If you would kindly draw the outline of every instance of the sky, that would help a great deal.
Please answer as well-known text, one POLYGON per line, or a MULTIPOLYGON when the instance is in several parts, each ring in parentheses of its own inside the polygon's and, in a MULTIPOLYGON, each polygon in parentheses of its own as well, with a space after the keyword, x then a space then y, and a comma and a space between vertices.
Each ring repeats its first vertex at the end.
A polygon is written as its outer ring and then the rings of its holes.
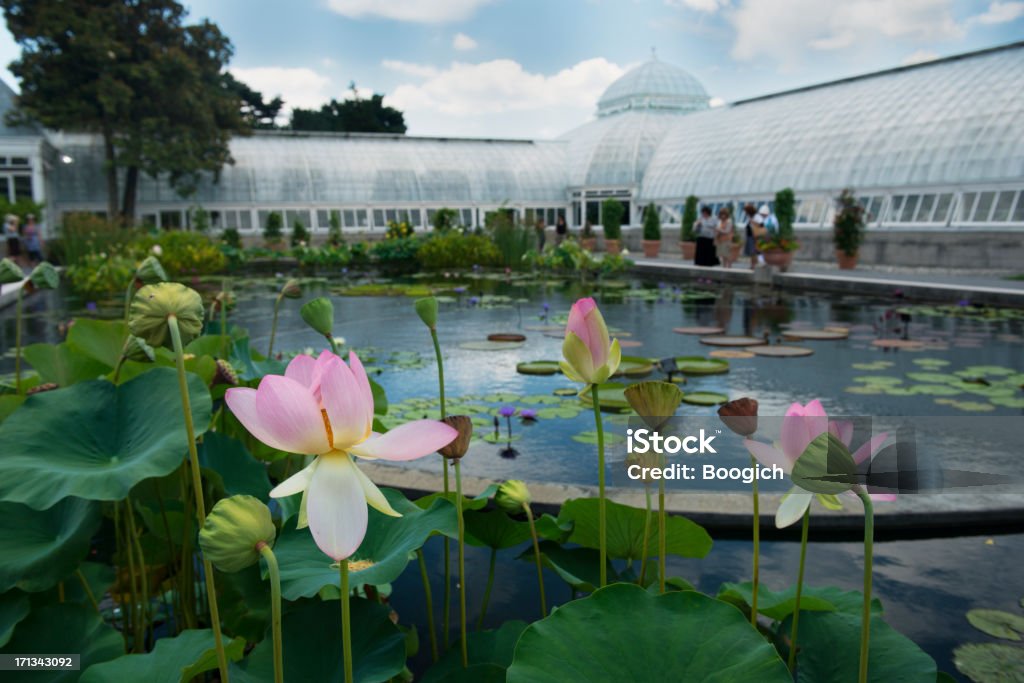
MULTIPOLYGON (((288 0, 184 0, 192 19, 210 18, 234 43, 231 73, 269 98, 280 94, 288 107, 316 107, 332 98, 352 97, 349 84, 355 82, 358 94, 383 93, 387 104, 403 111, 410 135, 551 139, 593 118, 597 100, 609 83, 652 56, 687 70, 705 86, 713 105, 1012 42, 1024 39, 1024 0, 288 0)), ((17 58, 18 48, 5 28, 0 30, 0 65, 17 58)), ((17 89, 14 77, 4 68, 0 77, 17 89)))

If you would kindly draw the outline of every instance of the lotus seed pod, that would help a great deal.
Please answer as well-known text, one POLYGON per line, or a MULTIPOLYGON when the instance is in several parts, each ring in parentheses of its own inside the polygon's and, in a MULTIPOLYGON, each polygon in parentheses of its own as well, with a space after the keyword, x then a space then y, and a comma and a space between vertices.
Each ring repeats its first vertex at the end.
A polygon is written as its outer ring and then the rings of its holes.
POLYGON ((325 297, 319 297, 306 302, 300 309, 300 313, 304 321, 313 329, 319 333, 327 337, 331 337, 334 323, 333 306, 330 300, 325 297))
POLYGON ((136 271, 135 276, 136 280, 143 284, 154 284, 167 281, 168 277, 160 261, 154 256, 147 256, 139 265, 136 271))
POLYGON ((440 449, 439 452, 443 457, 454 460, 462 458, 466 454, 472 437, 473 429, 471 418, 465 415, 455 415, 453 416, 448 416, 441 421, 453 428, 458 432, 457 436, 447 445, 440 449))
POLYGON ((281 290, 281 295, 287 298, 296 299, 302 296, 302 290, 299 281, 296 279, 289 279, 284 285, 281 290))
POLYGON ((416 312, 420 318, 428 328, 435 330, 438 316, 438 302, 436 298, 431 296, 419 299, 414 304, 416 312))
POLYGON ((21 268, 10 258, 3 258, 0 262, 0 284, 8 284, 21 281, 26 278, 21 268))
POLYGON ((196 291, 179 283, 167 282, 145 286, 137 292, 131 303, 129 319, 129 331, 153 346, 169 346, 171 341, 168 326, 168 318, 172 315, 176 316, 183 344, 187 344, 201 333, 204 315, 204 309, 202 299, 196 291))
POLYGON ((151 362, 155 361, 155 350, 141 338, 130 334, 124 346, 123 355, 127 360, 142 362, 151 362))
POLYGON ((740 436, 749 437, 756 432, 758 424, 758 402, 751 398, 741 398, 722 405, 718 410, 719 416, 729 429, 740 436))
POLYGON ((223 572, 237 572, 256 563, 260 557, 259 544, 272 545, 277 534, 272 520, 269 508, 255 497, 244 495, 236 495, 219 501, 207 517, 199 536, 199 544, 204 556, 223 572))
POLYGON ((29 279, 33 286, 40 289, 56 289, 59 285, 59 274, 53 265, 45 261, 38 264, 30 274, 29 279))
POLYGON ((631 385, 625 389, 624 395, 630 405, 650 429, 657 429, 674 415, 682 400, 683 395, 681 391, 676 385, 660 381, 645 381, 631 385))
POLYGON ((518 480, 509 480, 504 482, 499 486, 495 495, 495 502, 498 507, 504 511, 511 514, 522 512, 524 505, 528 505, 533 501, 525 482, 518 480))

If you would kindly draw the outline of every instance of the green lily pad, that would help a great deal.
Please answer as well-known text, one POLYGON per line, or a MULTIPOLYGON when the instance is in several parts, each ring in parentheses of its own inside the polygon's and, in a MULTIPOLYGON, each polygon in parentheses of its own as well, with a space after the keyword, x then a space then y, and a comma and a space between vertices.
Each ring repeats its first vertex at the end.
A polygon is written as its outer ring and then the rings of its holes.
POLYGON ((932 368, 945 367, 950 365, 950 361, 936 358, 916 358, 911 361, 915 364, 924 367, 932 368))
MULTIPOLYGON (((282 620, 284 681, 339 682, 343 681, 341 648, 342 632, 340 603, 336 600, 303 601, 286 611, 282 620)), ((391 608, 366 599, 350 598, 350 610, 353 627, 351 635, 354 680, 358 682, 387 681, 400 674, 406 664, 406 635, 390 620, 391 608)), ((273 644, 268 637, 252 651, 243 666, 251 681, 273 681, 273 644)))
POLYGON ((0 565, 0 592, 16 586, 24 591, 37 592, 50 588, 70 574, 88 554, 91 538, 99 527, 101 519, 100 505, 78 498, 66 498, 48 509, 40 512, 20 503, 0 503, 0 557, 4 558, 0 565))
POLYGON ((862 395, 880 395, 884 393, 884 391, 880 386, 871 384, 867 384, 863 385, 856 385, 847 387, 843 390, 847 393, 850 393, 862 395))
POLYGON ((70 348, 79 353, 102 363, 111 368, 115 367, 120 357, 123 346, 128 333, 127 327, 122 320, 111 321, 85 318, 78 318, 70 328, 67 335, 67 343, 70 348))
POLYGON ((614 376, 640 377, 648 375, 653 371, 654 366, 651 360, 645 357, 633 356, 622 356, 620 364, 614 376))
MULTIPOLYGON (((606 500, 607 530, 607 553, 610 558, 640 559, 643 551, 645 523, 647 519, 647 511, 606 500)), ((559 511, 558 520, 560 524, 572 523, 572 531, 569 540, 584 547, 599 548, 600 543, 598 510, 600 502, 595 498, 581 498, 567 501, 559 511)), ((704 528, 684 517, 670 514, 667 519, 666 540, 666 552, 684 557, 705 557, 711 548, 712 540, 704 528)), ((658 544, 656 524, 650 524, 646 548, 651 555, 655 554, 658 544)))
MULTIPOLYGON (((370 509, 366 536, 356 553, 349 560, 351 565, 350 579, 353 586, 363 584, 380 585, 388 583, 398 578, 410 560, 411 553, 418 548, 436 531, 453 537, 458 533, 454 506, 446 500, 436 499, 426 510, 407 500, 398 490, 383 488, 382 492, 401 517, 391 517, 370 509)), ((340 579, 337 565, 317 547, 308 529, 296 530, 296 517, 288 520, 279 535, 275 548, 281 574, 282 596, 288 600, 316 596, 325 586, 340 587, 340 579)))
POLYGON ((7 654, 61 654, 72 653, 80 655, 80 671, 65 670, 47 672, 41 676, 39 672, 29 670, 4 672, 4 683, 38 683, 41 679, 51 683, 76 683, 80 678, 81 674, 93 665, 119 657, 124 654, 124 644, 120 634, 104 622, 92 607, 69 603, 58 603, 34 609, 17 627, 11 639, 0 652, 7 654))
MULTIPOLYGON (((948 405, 958 410, 966 412, 990 412, 996 409, 991 403, 985 403, 973 401, 966 401, 950 400, 948 405)), ((937 403, 940 399, 936 399, 937 403)))
POLYGON ((682 401, 691 405, 709 406, 722 404, 728 402, 729 398, 728 395, 722 393, 705 391, 700 391, 696 392, 687 392, 683 394, 682 401))
POLYGON ((28 595, 18 590, 10 590, 0 595, 0 647, 6 645, 12 635, 17 624, 27 617, 31 609, 28 595))
POLYGON ((523 437, 519 434, 512 434, 510 437, 504 430, 497 434, 492 431, 481 437, 482 440, 488 443, 497 444, 515 442, 523 437))
POLYGON ((553 375, 561 372, 558 361, 543 360, 538 361, 522 362, 517 364, 516 369, 520 374, 533 375, 553 375))
POLYGON ((1007 677, 1007 673, 1024 671, 1024 647, 995 643, 972 643, 959 646, 953 652, 954 662, 958 670, 976 683, 1002 683, 1015 680, 1007 677))
POLYGON ((531 536, 530 528, 527 522, 514 520, 503 511, 498 509, 486 510, 464 511, 465 529, 466 534, 465 539, 467 544, 495 549, 503 549, 513 547, 530 540, 531 536))
POLYGON ((1010 367, 990 365, 977 365, 970 366, 959 372, 957 374, 963 373, 963 376, 998 377, 1016 374, 1018 371, 1010 367))
POLYGON ((879 376, 869 375, 867 376, 862 376, 854 377, 852 381, 874 385, 893 385, 900 384, 904 381, 899 377, 885 376, 879 376))
POLYGON ((972 609, 967 612, 966 618, 975 628, 993 637, 1016 641, 1020 641, 1024 632, 1024 617, 1005 611, 990 609, 972 609))
POLYGON ((873 362, 854 363, 850 366, 854 369, 865 371, 870 371, 883 370, 891 367, 894 363, 890 361, 871 361, 873 362))
POLYGON ((539 419, 569 419, 577 417, 582 411, 578 405, 561 405, 543 408, 537 411, 537 415, 539 419))
POLYGON ((575 396, 579 390, 572 388, 565 387, 556 389, 552 393, 556 396, 575 396))
MULTIPOLYGON (((167 475, 181 464, 188 448, 176 372, 165 368, 154 369, 118 386, 102 380, 82 382, 68 388, 30 396, 22 406, 0 425, 0 443, 5 444, 4 458, 0 458, 0 499, 25 503, 37 509, 47 509, 68 495, 94 500, 121 500, 140 480, 167 475)), ((196 375, 188 374, 193 420, 198 435, 210 421, 211 403, 208 389, 196 375)))
POLYGON ((66 341, 56 345, 43 343, 31 345, 23 348, 23 357, 35 369, 43 383, 55 383, 63 388, 87 380, 93 380, 109 372, 112 367, 72 349, 66 341))
POLYGON ((963 392, 956 387, 951 386, 944 384, 920 384, 909 387, 910 392, 914 394, 937 396, 949 396, 958 395, 963 392))
MULTIPOLYGON (((599 385, 599 399, 601 410, 631 408, 624 394, 627 385, 615 382, 610 382, 599 385)), ((592 392, 589 386, 580 396, 581 401, 588 406, 593 406, 592 392)))
POLYGON ((544 394, 536 394, 522 397, 519 402, 522 404, 533 405, 557 405, 563 402, 555 396, 544 394))
POLYGON ((198 448, 199 461, 205 478, 213 484, 215 490, 223 491, 225 495, 250 495, 265 501, 268 497, 271 487, 264 464, 252 456, 241 442, 218 432, 211 432, 205 436, 198 448))
POLYGON ((707 358, 700 356, 685 356, 676 358, 676 364, 679 370, 688 375, 705 375, 722 374, 729 371, 729 364, 727 360, 716 358, 707 358))
MULTIPOLYGON (((177 683, 191 680, 204 672, 217 669, 218 665, 213 633, 210 629, 193 629, 183 631, 176 636, 158 639, 151 652, 144 654, 129 654, 92 666, 81 676, 80 683, 120 683, 124 681, 146 681, 150 683, 177 683)), ((224 644, 225 653, 230 661, 238 661, 243 655, 246 641, 242 638, 236 638, 224 644)))
MULTIPOLYGON (((591 431, 586 431, 573 435, 572 439, 577 442, 592 445, 598 444, 598 435, 595 429, 591 431)), ((605 431, 604 435, 604 442, 606 446, 620 444, 625 442, 625 438, 617 433, 605 431)))
POLYGON ((998 406, 1015 409, 1024 409, 1024 398, 1004 397, 991 398, 991 403, 998 406))
POLYGON ((551 615, 529 626, 519 639, 507 677, 508 683, 562 683, 566 681, 627 681, 644 679, 643 672, 657 672, 658 680, 781 683, 792 680, 786 667, 775 650, 734 607, 694 591, 676 591, 656 596, 632 584, 614 584, 597 591, 590 596, 564 605, 551 615), (672 647, 666 647, 664 637, 672 633, 672 647))
POLYGON ((524 342, 496 341, 491 341, 483 340, 481 341, 470 341, 461 343, 457 346, 462 350, 483 351, 501 351, 512 350, 520 348, 524 345, 524 342))
POLYGON ((460 647, 454 647, 447 651, 424 675, 421 683, 504 683, 507 667, 511 664, 516 643, 527 626, 526 622, 512 620, 504 622, 497 630, 488 630, 469 633, 467 638, 468 668, 462 668, 460 647))
POLYGON ((953 374, 934 372, 911 372, 906 374, 908 378, 916 382, 935 383, 944 383, 955 382, 959 380, 957 376, 953 374))

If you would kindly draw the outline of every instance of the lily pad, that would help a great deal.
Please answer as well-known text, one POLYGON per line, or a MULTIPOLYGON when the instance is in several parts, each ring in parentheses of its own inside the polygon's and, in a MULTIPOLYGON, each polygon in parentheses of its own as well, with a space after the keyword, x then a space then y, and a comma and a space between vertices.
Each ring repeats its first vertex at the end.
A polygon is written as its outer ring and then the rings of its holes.
POLYGON ((49 654, 72 653, 79 654, 81 671, 75 670, 52 671, 41 677, 38 671, 5 671, 3 678, 6 683, 38 683, 41 679, 51 683, 76 683, 80 678, 81 674, 91 666, 121 656, 125 650, 121 635, 102 620, 92 607, 69 603, 58 603, 42 607, 37 607, 17 626, 11 639, 0 652, 7 654, 49 654))
MULTIPOLYGON (((624 393, 627 385, 620 383, 610 382, 599 385, 599 392, 598 393, 600 406, 602 410, 617 409, 627 409, 631 407, 626 399, 624 393)), ((592 393, 589 386, 580 397, 581 401, 588 406, 593 406, 592 393)))
MULTIPOLYGON (((781 591, 776 592, 761 584, 758 593, 758 612, 776 621, 781 621, 794 612, 796 603, 796 586, 792 585, 781 591)), ((749 614, 752 597, 752 582, 723 583, 717 595, 717 599, 733 603, 749 614)), ((805 585, 801 598, 800 607, 801 611, 834 611, 837 607, 824 598, 812 594, 805 585)))
POLYGON ((556 389, 551 393, 556 396, 574 396, 578 394, 578 390, 574 388, 563 387, 556 389))
POLYGON ((653 362, 648 358, 636 356, 622 356, 620 364, 614 376, 624 375, 628 377, 641 377, 650 374, 654 368, 653 362))
MULTIPOLYGON (((129 654, 92 666, 81 676, 80 683, 120 683, 124 681, 146 681, 150 683, 177 683, 191 680, 204 672, 217 669, 218 664, 212 629, 193 629, 182 631, 178 636, 159 638, 151 652, 144 654, 129 654)), ((241 660, 245 646, 244 638, 235 638, 223 646, 229 661, 241 660)))
POLYGON ((872 343, 873 346, 881 348, 909 350, 920 350, 926 347, 924 342, 914 340, 896 339, 875 339, 872 343))
POLYGON ((561 372, 558 361, 543 360, 538 361, 522 362, 517 364, 516 369, 520 374, 533 375, 553 375, 561 372))
POLYGON ((459 348, 464 350, 481 351, 503 351, 521 348, 525 342, 501 341, 485 341, 468 341, 459 344, 459 348))
POLYGON ((525 335, 518 333, 494 333, 487 336, 488 341, 503 342, 523 342, 527 339, 525 335))
POLYGON ((873 362, 854 363, 851 367, 858 370, 867 371, 883 370, 891 367, 894 363, 890 361, 871 361, 873 362))
POLYGON ((713 335, 711 336, 701 337, 699 340, 702 344, 714 346, 731 347, 747 347, 767 344, 763 338, 757 337, 737 335, 713 335))
POLYGON ((747 359, 752 358, 756 355, 749 351, 738 349, 714 349, 707 354, 712 358, 727 359, 747 359))
POLYGON ((537 411, 538 418, 543 419, 570 419, 578 416, 582 410, 578 405, 562 405, 558 406, 552 406, 543 408, 537 411))
POLYGON ((709 406, 722 404, 728 402, 729 398, 726 394, 716 392, 703 391, 699 392, 688 392, 684 393, 682 401, 692 405, 709 406))
POLYGON ((897 385, 903 382, 902 378, 889 376, 859 376, 853 378, 853 381, 868 384, 880 386, 889 385, 897 385))
MULTIPOLYGON (((389 517, 370 508, 366 537, 355 554, 349 559, 351 585, 383 585, 398 578, 410 560, 410 554, 419 547, 436 531, 451 536, 458 534, 454 505, 441 498, 434 500, 428 508, 422 509, 408 500, 398 490, 383 488, 382 492, 401 517, 389 517)), ((315 597, 326 585, 338 589, 340 581, 337 565, 317 547, 308 529, 295 529, 296 518, 291 518, 285 525, 275 546, 281 574, 282 596, 289 601, 304 597, 315 597)))
MULTIPOLYGON (((961 389, 944 384, 918 384, 910 387, 909 390, 914 394, 938 396, 954 396, 962 393, 961 389)), ((1024 402, 1021 406, 1024 407, 1024 402)))
POLYGON ((823 341, 840 340, 848 338, 850 330, 842 328, 826 328, 824 329, 794 329, 788 330, 782 335, 786 340, 797 341, 811 340, 816 341, 823 341))
MULTIPOLYGON (((123 499, 135 484, 145 479, 169 474, 181 464, 187 450, 187 443, 176 371, 164 368, 156 368, 118 386, 102 380, 82 382, 68 388, 30 396, 22 406, 0 425, 0 442, 5 445, 4 457, 0 459, 0 499, 28 504, 37 509, 46 509, 67 496, 110 501, 123 499)), ((209 392, 199 377, 188 374, 193 419, 197 433, 202 433, 210 420, 211 404, 209 392)))
POLYGON ((1014 680, 1007 677, 1007 673, 1024 671, 1024 647, 997 643, 972 643, 959 646, 953 652, 954 662, 958 670, 976 683, 1002 683, 1014 680))
POLYGON ((915 358, 912 362, 917 365, 928 368, 933 368, 944 367, 950 365, 950 361, 936 358, 915 358))
POLYGON ((673 328, 673 332, 685 335, 694 335, 703 336, 718 335, 725 332, 725 328, 718 326, 692 326, 690 327, 679 327, 673 328))
POLYGON ((782 683, 792 681, 788 670, 775 650, 734 607, 693 591, 676 591, 656 596, 632 584, 615 584, 599 590, 590 596, 564 605, 551 615, 529 626, 519 639, 507 677, 508 683, 562 683, 566 681, 640 680, 645 672, 656 672, 660 681, 758 681, 762 683, 782 683), (664 637, 669 632, 673 637, 672 647, 666 647, 664 637))
POLYGON ((1024 409, 1024 398, 1004 397, 996 397, 991 399, 991 403, 998 406, 1015 409, 1024 409))
MULTIPOLYGON (((573 440, 579 443, 594 445, 598 444, 598 436, 596 431, 585 431, 572 436, 573 440)), ((625 438, 618 434, 613 432, 605 431, 604 436, 604 442, 606 446, 619 444, 625 442, 625 438)))
POLYGON ((966 617, 973 627, 993 637, 1016 641, 1020 641, 1024 632, 1024 617, 1005 611, 990 609, 972 609, 967 612, 966 617))
POLYGON ((802 357, 813 355, 814 350, 810 348, 788 345, 775 345, 771 346, 764 345, 749 347, 748 350, 758 356, 783 358, 802 357))
POLYGON ((685 374, 690 375, 707 375, 722 374, 729 371, 729 361, 718 358, 706 358, 699 356, 685 356, 675 358, 677 368, 685 374))
POLYGON ((40 512, 20 503, 0 503, 0 557, 4 558, 0 565, 0 592, 16 586, 24 591, 36 592, 48 589, 72 573, 88 553, 91 539, 99 527, 101 519, 100 505, 78 498, 66 498, 48 509, 40 512))
POLYGON ((452 647, 424 675, 421 683, 505 683, 506 668, 511 664, 516 643, 527 624, 521 621, 512 620, 504 622, 497 630, 488 630, 469 633, 467 638, 468 668, 462 668, 460 647, 452 647))
MULTIPOLYGON (((594 592, 600 584, 599 551, 593 548, 575 547, 568 548, 563 545, 565 539, 559 542, 549 541, 541 541, 540 546, 544 566, 554 571, 560 578, 577 591, 594 592)), ((607 579, 611 582, 618 581, 618 576, 610 559, 606 564, 607 579)), ((518 559, 531 563, 535 562, 532 548, 523 552, 518 559)))
POLYGON ((951 374, 935 372, 911 372, 906 374, 908 378, 916 382, 944 383, 957 382, 960 378, 955 375, 951 374))
MULTIPOLYGON (((633 559, 639 560, 643 552, 643 540, 647 511, 606 500, 607 530, 607 553, 610 558, 633 559)), ((599 502, 597 498, 582 498, 566 501, 560 510, 558 520, 560 524, 572 523, 573 527, 569 540, 584 547, 599 548, 598 518, 599 502)), ((669 515, 666 533, 666 551, 671 554, 687 557, 705 557, 711 548, 712 540, 704 528, 684 517, 676 515, 669 515)), ((657 552, 657 525, 651 524, 649 530, 647 549, 652 556, 657 552)))

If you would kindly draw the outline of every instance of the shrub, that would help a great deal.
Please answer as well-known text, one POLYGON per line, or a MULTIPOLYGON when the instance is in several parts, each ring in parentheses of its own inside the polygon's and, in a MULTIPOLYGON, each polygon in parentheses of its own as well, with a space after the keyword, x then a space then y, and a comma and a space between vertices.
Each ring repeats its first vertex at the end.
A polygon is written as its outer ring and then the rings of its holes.
POLYGON ((83 255, 72 265, 68 266, 66 271, 68 280, 75 292, 84 297, 98 297, 123 292, 133 277, 137 266, 137 260, 127 256, 99 251, 83 255))
POLYGON ((414 235, 414 229, 410 224, 404 221, 400 222, 392 221, 388 221, 388 227, 385 236, 385 240, 408 238, 414 235))
POLYGON ((321 247, 297 247, 291 251, 302 267, 327 268, 338 268, 348 265, 351 260, 351 251, 343 244, 338 246, 328 245, 321 247))
POLYGON ((418 253, 419 262, 424 269, 464 268, 476 265, 486 267, 497 266, 503 263, 502 253, 493 241, 482 235, 463 235, 453 230, 433 237, 423 243, 418 253))
POLYGON ((622 203, 616 199, 612 198, 606 198, 602 205, 602 220, 605 238, 613 240, 621 239, 621 227, 624 210, 622 203))
POLYGON ((458 226, 459 214, 457 210, 446 207, 442 207, 435 212, 433 219, 433 228, 439 232, 445 232, 458 226))
POLYGON ((533 230, 527 228, 518 223, 515 219, 513 210, 508 209, 500 209, 486 218, 486 226, 501 256, 500 265, 515 269, 524 267, 524 257, 531 248, 534 240, 533 230))
POLYGON ((160 245, 160 254, 159 259, 170 277, 181 277, 187 275, 205 275, 221 272, 227 267, 227 258, 215 242, 206 236, 198 233, 182 231, 165 231, 156 236, 148 236, 141 238, 131 246, 130 255, 140 260, 150 253, 154 245, 160 245))
POLYGON ((650 241, 660 241, 661 237, 661 226, 657 208, 652 202, 644 209, 643 232, 643 239, 650 241))
POLYGON ((775 214, 779 224, 778 233, 781 238, 790 239, 793 237, 793 224, 796 216, 795 207, 795 196, 793 190, 789 188, 785 188, 776 193, 775 198, 775 214))
POLYGON ((418 253, 423 243, 423 238, 416 236, 386 239, 376 243, 370 248, 370 255, 374 262, 383 270, 394 272, 412 272, 416 270, 418 265, 417 258, 418 253))
POLYGON ((203 207, 197 206, 192 211, 191 222, 193 230, 202 234, 206 234, 210 228, 210 215, 203 207))
POLYGON ((330 212, 329 221, 329 226, 327 242, 330 246, 338 247, 344 244, 344 240, 341 227, 341 218, 339 210, 334 210, 330 212))
POLYGON ((240 234, 236 228, 227 228, 222 232, 221 237, 224 244, 235 249, 241 249, 241 239, 240 234))
POLYGON ((834 229, 833 238, 836 249, 849 256, 853 256, 857 254, 864 237, 864 209, 857 201, 851 189, 847 188, 843 190, 837 200, 837 211, 834 218, 834 229))
POLYGON ((688 195, 685 200, 684 210, 681 221, 681 229, 680 238, 682 242, 690 242, 695 241, 694 225, 697 220, 699 199, 693 195, 688 195))
POLYGON ((290 241, 290 245, 293 247, 297 246, 301 243, 307 243, 309 240, 309 235, 308 231, 300 219, 296 218, 293 224, 292 232, 290 241))
POLYGON ((64 215, 63 223, 58 230, 63 242, 65 261, 66 265, 72 265, 80 262, 87 256, 102 252, 107 254, 119 251, 139 235, 138 232, 126 229, 117 223, 91 213, 75 212, 64 215))
POLYGON ((263 230, 263 236, 266 243, 270 245, 276 245, 281 242, 283 234, 283 219, 279 212, 273 211, 268 214, 263 230))

